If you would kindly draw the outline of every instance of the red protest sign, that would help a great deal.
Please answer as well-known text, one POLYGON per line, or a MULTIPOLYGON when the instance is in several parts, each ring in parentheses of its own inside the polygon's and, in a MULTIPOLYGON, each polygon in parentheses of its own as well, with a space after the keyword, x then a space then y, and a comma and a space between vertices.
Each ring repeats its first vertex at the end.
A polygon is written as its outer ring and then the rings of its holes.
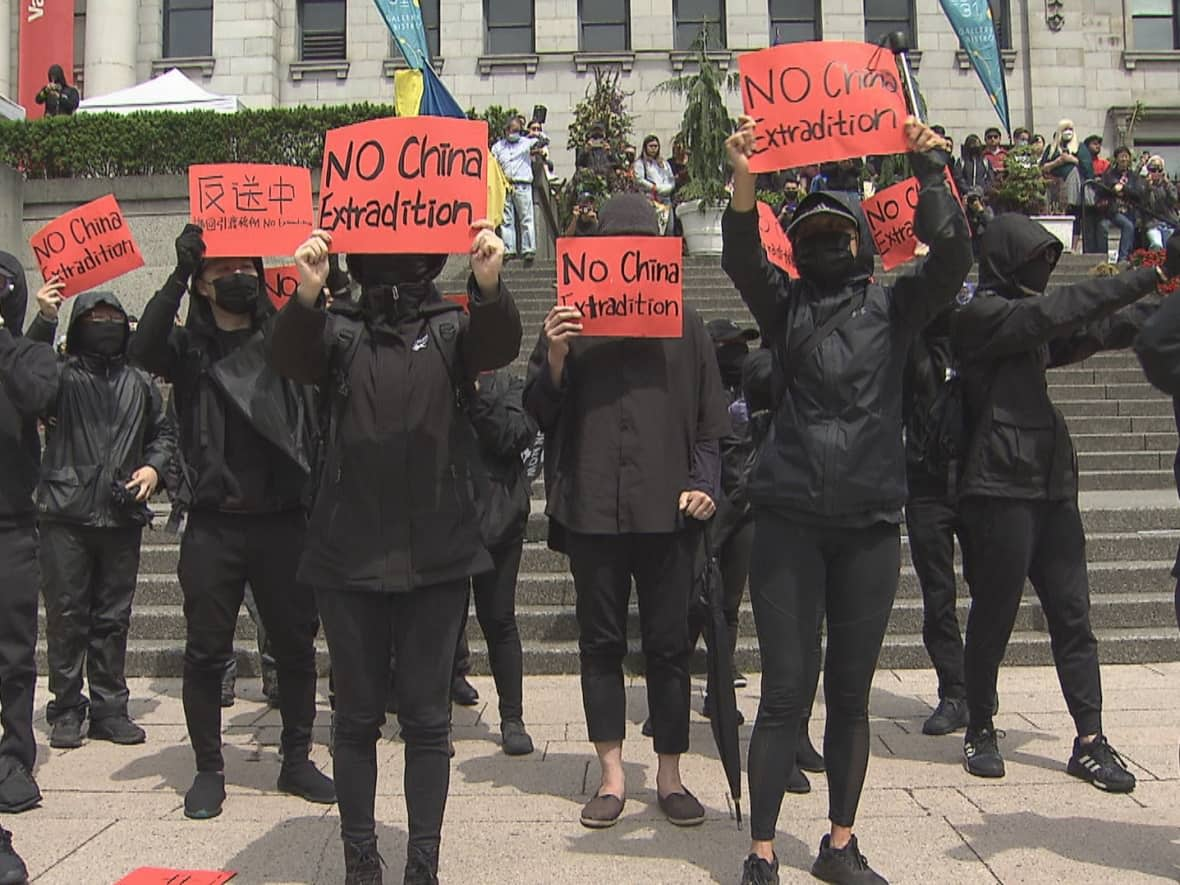
POLYGON ((679 338, 683 329, 682 240, 670 237, 571 237, 557 240, 557 287, 558 305, 577 307, 582 314, 583 336, 679 338))
POLYGON ((919 242, 914 232, 914 219, 919 193, 919 184, 916 178, 909 178, 878 192, 872 197, 863 201, 862 206, 877 252, 880 256, 885 270, 890 270, 912 259, 919 242))
POLYGON ((264 268, 264 281, 266 289, 266 293, 276 308, 281 309, 296 293, 300 280, 299 272, 295 265, 283 265, 264 268))
POLYGON ((904 124, 909 114, 893 54, 871 44, 833 41, 785 44, 739 56, 741 94, 745 113, 756 120, 756 147, 749 166, 756 173, 873 154, 892 154, 906 151, 904 124))
POLYGON ((791 276, 796 278, 799 276, 793 260, 793 248, 773 208, 760 200, 757 204, 760 240, 770 262, 791 276))
POLYGON ((421 116, 402 118, 385 118, 331 130, 327 132, 320 191, 320 226, 332 234, 332 252, 387 253, 460 253, 470 249, 473 223, 487 216, 487 123, 480 121, 421 116))
POLYGON ((65 283, 62 294, 67 299, 144 265, 144 261, 115 197, 107 195, 64 214, 43 227, 29 241, 43 277, 47 280, 54 277, 65 283))
POLYGON ((236 876, 236 872, 195 870, 180 870, 160 868, 138 868, 119 880, 115 885, 223 885, 236 876))
POLYGON ((302 167, 262 164, 210 164, 190 166, 189 171, 190 216, 193 222, 203 228, 207 257, 258 256, 291 256, 313 229, 313 210, 310 171, 302 167))

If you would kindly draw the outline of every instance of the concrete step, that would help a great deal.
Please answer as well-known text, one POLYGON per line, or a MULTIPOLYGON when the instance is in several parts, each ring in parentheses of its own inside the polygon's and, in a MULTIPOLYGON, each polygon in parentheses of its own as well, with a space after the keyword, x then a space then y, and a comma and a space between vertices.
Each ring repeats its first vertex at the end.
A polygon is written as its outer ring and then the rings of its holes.
MULTIPOLYGON (((1169 452, 1174 456, 1178 441, 1177 433, 1173 432, 1153 434, 1109 434, 1075 433, 1071 434, 1076 449, 1079 453, 1090 452, 1138 451, 1148 451, 1169 452)), ((1084 421, 1070 421, 1072 426, 1084 426, 1084 421)))
POLYGON ((1048 372, 1048 377, 1051 384, 1132 384, 1142 383, 1144 379, 1142 369, 1138 368, 1136 363, 1136 367, 1116 368, 1106 368, 1074 367, 1053 369, 1048 372))
POLYGON ((1164 399, 1169 402, 1161 393, 1145 381, 1139 383, 1121 384, 1063 384, 1050 381, 1049 390, 1051 397, 1056 401, 1107 399, 1116 400, 1164 399))
POLYGON ((1175 452, 1162 451, 1154 452, 1148 451, 1124 452, 1083 452, 1078 455, 1079 467, 1081 471, 1159 470, 1169 470, 1175 457, 1175 452))
POLYGON ((1098 395, 1091 399, 1066 399, 1054 398, 1054 403, 1069 422, 1071 428, 1083 425, 1086 419, 1093 417, 1112 417, 1116 416, 1137 417, 1173 417, 1173 406, 1171 400, 1162 398, 1152 399, 1107 399, 1102 397, 1103 391, 1097 389, 1093 392, 1098 395))
POLYGON ((1082 491, 1105 490, 1161 490, 1174 487, 1175 479, 1172 470, 1116 470, 1088 471, 1079 475, 1079 487, 1082 491))

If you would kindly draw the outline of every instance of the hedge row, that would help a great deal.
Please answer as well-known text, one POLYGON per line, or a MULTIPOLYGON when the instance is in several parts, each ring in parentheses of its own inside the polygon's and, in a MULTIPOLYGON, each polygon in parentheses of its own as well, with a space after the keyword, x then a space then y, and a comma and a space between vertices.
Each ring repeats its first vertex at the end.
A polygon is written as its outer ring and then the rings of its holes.
POLYGON ((22 171, 29 178, 83 178, 162 174, 186 174, 190 164, 227 162, 251 162, 302 165, 315 169, 321 165, 326 130, 394 114, 392 105, 365 103, 327 107, 303 107, 266 110, 247 110, 227 115, 208 111, 177 112, 139 112, 131 114, 84 114, 31 121, 0 121, 0 162, 22 171))

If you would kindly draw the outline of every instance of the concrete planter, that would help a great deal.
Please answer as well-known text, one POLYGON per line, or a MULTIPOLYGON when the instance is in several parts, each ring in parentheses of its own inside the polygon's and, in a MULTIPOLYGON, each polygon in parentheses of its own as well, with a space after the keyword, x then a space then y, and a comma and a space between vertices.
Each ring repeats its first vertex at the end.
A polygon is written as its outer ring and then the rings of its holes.
POLYGON ((1066 215, 1045 215, 1043 216, 1032 216, 1033 220, 1041 224, 1046 228, 1058 239, 1062 242, 1065 252, 1072 252, 1074 217, 1066 215))
POLYGON ((689 255, 720 255, 722 251, 721 219, 724 211, 724 206, 708 206, 701 210, 700 201, 695 200, 682 203, 676 208, 677 216, 680 220, 689 255))

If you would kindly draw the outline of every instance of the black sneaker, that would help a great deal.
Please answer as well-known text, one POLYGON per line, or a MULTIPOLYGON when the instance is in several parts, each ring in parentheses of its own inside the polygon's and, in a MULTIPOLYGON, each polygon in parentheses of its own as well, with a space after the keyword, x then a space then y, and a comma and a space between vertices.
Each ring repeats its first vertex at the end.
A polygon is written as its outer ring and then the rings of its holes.
POLYGON ((454 702, 461 706, 473 706, 477 704, 479 700, 479 693, 464 676, 456 676, 453 681, 451 691, 451 697, 454 702))
POLYGON ((962 698, 942 698, 930 717, 925 720, 922 729, 923 734, 931 736, 940 736, 949 734, 966 727, 968 723, 968 712, 966 700, 962 698))
POLYGON ((68 710, 55 719, 51 725, 50 746, 56 749, 73 749, 83 746, 82 727, 85 715, 79 710, 68 710))
POLYGON ((810 793, 811 789, 811 785, 809 780, 800 768, 796 766, 789 777, 786 785, 786 789, 789 793, 801 795, 810 793))
POLYGON ((383 885, 382 868, 384 861, 377 849, 376 839, 366 842, 357 843, 344 841, 345 877, 345 885, 383 885))
POLYGON ((1134 790, 1136 783, 1136 778, 1128 769, 1125 762, 1109 743, 1104 735, 1100 735, 1089 744, 1082 745, 1079 739, 1075 738, 1073 751, 1067 766, 1067 772, 1071 775, 1087 781, 1099 789, 1114 793, 1128 793, 1134 790))
POLYGON ((39 788, 29 771, 20 763, 10 756, 2 756, 0 760, 0 813, 19 813, 30 809, 38 805, 42 798, 39 788))
POLYGON ((219 772, 198 771, 184 801, 184 815, 191 819, 203 820, 213 818, 220 815, 225 798, 224 775, 219 772))
POLYGON ((1004 735, 993 728, 974 730, 968 727, 964 742, 964 764, 967 771, 974 776, 988 778, 1002 778, 1005 774, 1004 761, 998 747, 998 739, 1004 735))
POLYGON ((27 869, 23 861, 13 848, 11 833, 0 826, 0 885, 25 885, 27 881, 27 869))
POLYGON ((277 782, 277 789, 281 792, 300 797, 309 802, 319 804, 336 804, 337 796, 333 781, 317 769, 312 761, 306 760, 282 766, 277 782))
POLYGON ((120 745, 136 745, 145 743, 146 735, 144 729, 137 725, 126 715, 107 717, 91 721, 88 733, 90 740, 104 740, 120 745))
POLYGON ((826 769, 824 758, 815 747, 812 742, 806 724, 801 727, 796 750, 796 764, 802 771, 814 773, 824 773, 826 769))
POLYGON ((842 850, 831 847, 829 835, 825 835, 821 842, 819 853, 811 871, 813 876, 823 881, 840 885, 888 885, 887 880, 871 869, 865 856, 860 854, 856 837, 852 836, 848 844, 842 850))
POLYGON ((651 717, 649 715, 643 723, 641 729, 642 736, 650 738, 654 736, 654 728, 651 717))
POLYGON ((750 854, 743 864, 743 871, 740 885, 779 885, 779 877, 778 873, 779 865, 777 857, 770 863, 754 854, 750 854))
POLYGON ((739 672, 735 671, 733 682, 734 688, 746 688, 748 685, 748 680, 747 676, 739 672))
POLYGON ((513 756, 529 755, 534 751, 534 745, 532 740, 525 729, 523 722, 519 719, 505 721, 501 724, 502 746, 503 751, 506 755, 513 756))

